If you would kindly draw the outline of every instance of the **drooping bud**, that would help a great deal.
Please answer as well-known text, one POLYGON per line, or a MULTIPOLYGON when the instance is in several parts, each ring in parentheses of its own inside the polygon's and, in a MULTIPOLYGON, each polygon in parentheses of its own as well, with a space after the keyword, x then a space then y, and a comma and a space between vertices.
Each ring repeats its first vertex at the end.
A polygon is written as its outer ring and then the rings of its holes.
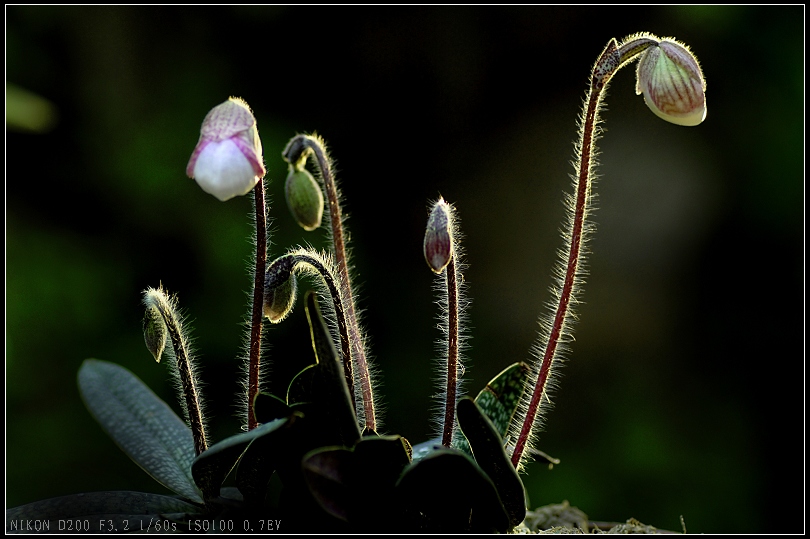
POLYGON ((434 205, 429 216, 424 241, 424 256, 433 273, 441 273, 449 263, 453 254, 453 240, 450 211, 450 207, 441 197, 434 205))
POLYGON ((164 349, 167 335, 167 331, 165 323, 157 307, 153 305, 147 307, 143 323, 144 338, 147 348, 159 364, 164 349))
POLYGON ((292 271, 294 264, 293 257, 287 255, 281 257, 272 263, 268 269, 265 278, 263 312, 264 316, 268 318, 271 323, 281 323, 291 311, 295 301, 297 292, 297 279, 292 271))
POLYGON ((296 221, 304 230, 309 231, 315 230, 320 226, 324 209, 324 197, 321 188, 308 170, 291 167, 285 183, 285 194, 287 205, 296 221))
POLYGON ((200 138, 187 166, 187 175, 196 180, 202 189, 222 201, 249 193, 266 172, 263 162, 261 142, 258 135, 255 118, 245 101, 239 98, 232 97, 225 102, 212 109, 205 118, 202 125, 200 138))
POLYGON ((637 71, 636 93, 644 95, 645 102, 656 115, 669 122, 685 126, 694 126, 699 124, 706 118, 705 81, 699 63, 688 47, 669 38, 663 38, 657 45, 649 46, 644 52, 638 64, 637 71))
POLYGON ((299 134, 292 138, 288 143, 282 153, 282 157, 285 161, 299 169, 303 167, 308 157, 312 152, 312 148, 307 145, 313 139, 318 139, 317 135, 312 136, 299 134))

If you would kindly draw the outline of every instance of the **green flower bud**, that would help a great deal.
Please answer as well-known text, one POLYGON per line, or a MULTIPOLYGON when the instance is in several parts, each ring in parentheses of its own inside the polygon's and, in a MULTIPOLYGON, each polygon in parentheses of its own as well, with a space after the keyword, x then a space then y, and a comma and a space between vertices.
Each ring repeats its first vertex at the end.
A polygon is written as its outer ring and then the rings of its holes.
POLYGON ((267 272, 265 278, 263 312, 264 316, 268 318, 270 322, 275 324, 283 321, 293 308, 297 292, 297 280, 292 271, 294 265, 293 258, 289 256, 284 256, 272 263, 267 272))
POLYGON ((453 254, 453 238, 451 222, 450 206, 441 198, 435 203, 428 220, 424 241, 424 256, 432 271, 437 274, 442 272, 449 263, 453 254))
POLYGON ((157 307, 153 306, 149 306, 146 311, 143 323, 144 339, 148 349, 158 363, 160 362, 165 346, 167 331, 165 323, 157 307))
POLYGON ((320 187, 308 170, 304 169, 296 169, 292 167, 286 180, 285 187, 285 195, 288 207, 296 221, 304 230, 309 231, 315 230, 320 226, 324 209, 324 197, 320 187))
POLYGON ((645 102, 656 115, 669 122, 685 126, 694 126, 699 124, 706 118, 705 81, 697 60, 688 47, 671 39, 666 38, 646 49, 638 63, 636 93, 644 95, 645 102))

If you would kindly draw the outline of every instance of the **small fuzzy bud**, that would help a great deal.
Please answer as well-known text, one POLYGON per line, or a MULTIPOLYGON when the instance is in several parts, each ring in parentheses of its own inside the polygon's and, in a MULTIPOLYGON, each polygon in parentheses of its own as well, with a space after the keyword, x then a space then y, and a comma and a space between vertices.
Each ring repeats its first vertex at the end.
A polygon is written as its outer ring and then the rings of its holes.
POLYGON ((245 101, 239 98, 232 98, 211 110, 203 121, 200 138, 187 166, 187 175, 196 180, 202 189, 222 201, 249 193, 266 172, 263 162, 261 142, 258 135, 255 118, 245 101))
POLYGON ((678 125, 693 126, 700 124, 706 118, 705 82, 701 69, 696 58, 686 46, 671 39, 666 38, 646 49, 638 63, 636 93, 644 95, 645 102, 655 114, 665 120, 678 125))
POLYGON ((165 323, 157 307, 153 306, 147 307, 143 323, 144 339, 148 349, 158 363, 160 362, 165 346, 167 331, 165 323))
POLYGON ((324 209, 324 197, 321 188, 308 170, 291 167, 290 173, 287 177, 285 185, 285 195, 288 207, 298 224, 306 231, 311 231, 316 229, 320 226, 324 209))
POLYGON ((433 205, 428 221, 424 241, 424 256, 433 273, 441 273, 449 263, 453 254, 453 240, 451 223, 450 206, 441 198, 433 205))
POLYGON ((265 277, 263 315, 268 318, 270 322, 275 324, 282 322, 291 311, 296 298, 297 290, 297 280, 292 271, 293 265, 293 259, 289 256, 285 256, 278 259, 270 265, 265 277))

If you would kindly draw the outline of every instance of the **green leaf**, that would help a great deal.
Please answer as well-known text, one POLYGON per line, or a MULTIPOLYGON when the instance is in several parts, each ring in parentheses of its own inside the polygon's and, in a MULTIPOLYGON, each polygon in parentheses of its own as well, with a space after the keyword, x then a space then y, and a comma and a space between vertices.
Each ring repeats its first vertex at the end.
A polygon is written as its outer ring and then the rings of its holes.
POLYGON ((289 417, 280 419, 256 428, 246 434, 252 434, 254 438, 240 457, 236 475, 236 485, 248 505, 255 507, 263 504, 269 481, 279 465, 284 459, 285 453, 292 444, 291 437, 294 433, 293 428, 303 417, 300 413, 294 412, 289 417))
POLYGON ((431 452, 420 460, 409 465, 398 481, 396 501, 392 508, 401 512, 393 521, 401 523, 404 532, 414 532, 459 533, 464 532, 482 533, 505 532, 509 529, 509 520, 493 482, 469 456, 455 449, 443 448, 431 452))
POLYGON ((355 446, 354 452, 362 466, 361 470, 366 477, 362 479, 368 484, 372 482, 377 485, 382 486, 389 483, 393 485, 401 474, 404 468, 411 462, 412 448, 406 439, 398 435, 388 435, 386 436, 374 436, 362 438, 355 446))
MULTIPOLYGON (((508 367, 492 379, 476 396, 475 402, 486 416, 491 420, 501 438, 505 438, 512 420, 520 403, 529 373, 529 367, 526 363, 518 362, 508 367)), ((471 456, 468 442, 462 433, 456 430, 451 446, 458 449, 471 456)))
POLYGON ((170 496, 140 492, 122 491, 77 494, 48 499, 6 510, 6 533, 32 531, 25 527, 35 522, 42 527, 40 531, 60 532, 60 522, 64 533, 66 522, 82 525, 82 529, 72 531, 106 532, 144 532, 151 523, 151 531, 156 531, 156 523, 161 527, 173 525, 167 520, 170 515, 174 518, 178 514, 201 514, 202 508, 170 496))
POLYGON ((205 500, 209 500, 219 495, 223 482, 236 465, 238 460, 246 450, 250 443, 256 439, 284 425, 286 417, 260 426, 248 432, 241 433, 230 437, 215 444, 201 454, 193 461, 191 469, 194 480, 203 492, 205 500))
MULTIPOLYGON (((437 437, 413 446, 412 451, 412 460, 415 462, 420 460, 432 452, 443 447, 441 443, 443 438, 437 437)), ((454 434, 452 445, 452 447, 460 450, 471 457, 472 455, 468 442, 461 432, 457 430, 454 434), (461 446, 463 442, 463 447, 457 446, 457 442, 461 446)))
POLYGON ((353 497, 356 501, 352 508, 350 520, 358 531, 369 533, 383 529, 390 525, 390 508, 395 502, 395 489, 397 481, 411 461, 412 448, 406 439, 397 435, 364 437, 357 443, 353 451, 354 457, 354 468, 351 482, 353 497))
POLYGON ((518 362, 508 367, 491 380, 477 396, 475 402, 483 412, 492 422, 501 438, 505 438, 510 425, 520 403, 529 373, 529 367, 526 363, 518 362))
POLYGON ((255 398, 253 406, 254 410, 254 415, 259 423, 268 423, 275 420, 289 416, 293 412, 283 399, 271 394, 263 393, 258 393, 255 398))
POLYGON ((137 464, 162 485, 193 502, 203 502, 192 478, 191 465, 195 457, 194 443, 191 431, 183 421, 135 375, 121 366, 100 360, 89 359, 84 361, 78 373, 78 384, 83 399, 89 411, 121 449, 137 464))
POLYGON ((457 407, 457 414, 459 425, 464 434, 469 441, 475 459, 478 465, 489 477, 495 485, 504 507, 509 517, 509 523, 511 527, 517 526, 525 519, 526 511, 526 504, 524 487, 520 478, 504 448, 502 439, 492 422, 486 417, 471 397, 466 397, 459 400, 457 407))
POLYGON ((338 354, 322 316, 314 293, 308 292, 305 297, 306 311, 310 327, 316 363, 307 367, 294 378, 289 387, 287 397, 288 405, 307 403, 313 405, 304 407, 308 420, 318 424, 316 428, 323 431, 324 441, 323 445, 340 445, 351 447, 360 439, 361 435, 349 390, 338 354))
POLYGON ((294 376, 288 387, 287 396, 287 402, 288 406, 292 406, 296 404, 307 403, 313 400, 313 382, 315 374, 317 368, 317 364, 313 364, 306 367, 294 376))
POLYGON ((352 450, 342 447, 325 447, 309 452, 302 461, 304 476, 310 492, 324 510, 341 520, 350 522, 353 530, 361 532, 378 531, 391 523, 391 509, 395 504, 395 485, 403 470, 410 462, 410 445, 403 437, 395 436, 374 436, 361 439, 352 450))
POLYGON ((355 455, 348 449, 336 447, 329 447, 317 450, 306 455, 302 462, 303 473, 311 493, 324 510, 335 517, 345 521, 349 519, 352 507, 355 502, 351 486, 351 476, 354 469, 355 455))

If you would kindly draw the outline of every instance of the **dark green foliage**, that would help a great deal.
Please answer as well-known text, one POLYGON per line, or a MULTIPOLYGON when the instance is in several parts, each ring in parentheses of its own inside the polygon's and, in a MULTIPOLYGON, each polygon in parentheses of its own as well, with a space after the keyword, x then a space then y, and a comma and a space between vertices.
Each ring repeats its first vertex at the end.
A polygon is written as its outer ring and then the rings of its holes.
POLYGON ((524 520, 526 513, 526 503, 523 485, 503 446, 502 439, 492 422, 482 411, 475 401, 468 397, 464 397, 458 403, 457 414, 460 427, 472 447, 474 457, 481 468, 493 481, 497 486, 500 497, 509 517, 509 525, 514 528, 524 520))
POLYGON ((82 397, 89 411, 125 453, 158 482, 189 500, 198 503, 203 501, 196 487, 191 474, 191 464, 195 457, 192 432, 180 418, 139 379, 128 370, 115 364, 92 359, 85 361, 79 371, 78 382, 82 397))
POLYGON ((286 453, 295 435, 297 425, 303 418, 302 414, 293 411, 289 416, 258 427, 253 432, 265 428, 265 433, 254 440, 245 451, 239 462, 236 474, 236 483, 237 487, 244 497, 246 507, 253 511, 257 511, 261 509, 264 503, 268 485, 274 472, 284 466, 286 453))
POLYGON ((120 491, 116 492, 98 492, 70 495, 49 499, 6 510, 6 532, 13 531, 12 522, 37 521, 42 528, 54 532, 59 530, 59 521, 86 522, 93 526, 89 531, 110 532, 136 532, 145 531, 147 523, 152 525, 152 531, 171 528, 172 521, 200 511, 199 507, 174 497, 150 493, 120 491))
POLYGON ((403 471, 410 464, 409 443, 399 436, 375 436, 363 437, 352 449, 337 447, 318 449, 306 455, 303 461, 304 476, 308 486, 314 497, 324 509, 332 515, 351 524, 358 531, 371 531, 385 529, 398 512, 396 483, 403 471))
MULTIPOLYGON (((488 415, 472 398, 461 399, 458 408, 459 425, 471 447, 470 454, 451 448, 435 447, 413 462, 411 444, 399 435, 383 436, 359 428, 339 356, 312 292, 305 296, 315 361, 292 379, 285 399, 262 393, 254 400, 254 411, 262 425, 216 443, 196 457, 191 432, 184 422, 131 372, 112 363, 88 359, 79 371, 79 386, 88 409, 122 449, 147 472, 180 497, 132 492, 112 492, 55 498, 8 510, 6 519, 74 519, 92 515, 106 522, 95 531, 123 531, 127 521, 142 519, 160 522, 163 530, 190 530, 197 520, 238 519, 244 523, 269 518, 284 519, 286 530, 305 532, 368 532, 390 530, 418 532, 506 532, 521 522, 526 512, 522 485, 504 450, 501 434, 488 415), (268 483, 276 472, 283 485, 278 504, 267 501, 268 483), (223 485, 235 468, 235 488, 223 485)), ((484 400, 496 420, 505 416, 516 399, 510 394, 517 365, 490 382, 488 395, 497 394, 499 398, 484 400)))
MULTIPOLYGON (((248 466, 247 462, 252 463, 254 454, 258 452, 257 448, 271 440, 278 442, 279 435, 274 433, 284 427, 293 418, 284 417, 262 425, 253 430, 230 437, 212 446, 195 458, 191 468, 194 480, 203 492, 206 500, 217 497, 224 481, 242 457, 243 465, 248 466), (249 451, 249 455, 243 456, 249 451)), ((262 466, 254 466, 255 470, 259 470, 262 466)))
POLYGON ((402 523, 404 531, 449 533, 462 531, 479 533, 504 532, 509 528, 508 517, 499 498, 495 484, 470 457, 457 450, 440 448, 410 466, 396 485, 398 510, 402 511, 402 523))
MULTIPOLYGON (((475 402, 483 412, 492 422, 497 432, 501 438, 505 439, 510 424, 518 408, 528 378, 529 368, 527 364, 520 362, 507 367, 487 384, 476 396, 475 402)), ((451 445, 471 455, 467 438, 457 431, 451 445)))
POLYGON ((475 400, 478 405, 491 420, 501 438, 505 438, 510 425, 518 407, 525 387, 529 372, 529 366, 523 362, 519 362, 508 367, 495 377, 480 391, 475 400))
POLYGON ((254 413, 259 423, 268 423, 274 420, 289 416, 292 412, 285 400, 270 394, 264 393, 258 393, 253 403, 254 413))

